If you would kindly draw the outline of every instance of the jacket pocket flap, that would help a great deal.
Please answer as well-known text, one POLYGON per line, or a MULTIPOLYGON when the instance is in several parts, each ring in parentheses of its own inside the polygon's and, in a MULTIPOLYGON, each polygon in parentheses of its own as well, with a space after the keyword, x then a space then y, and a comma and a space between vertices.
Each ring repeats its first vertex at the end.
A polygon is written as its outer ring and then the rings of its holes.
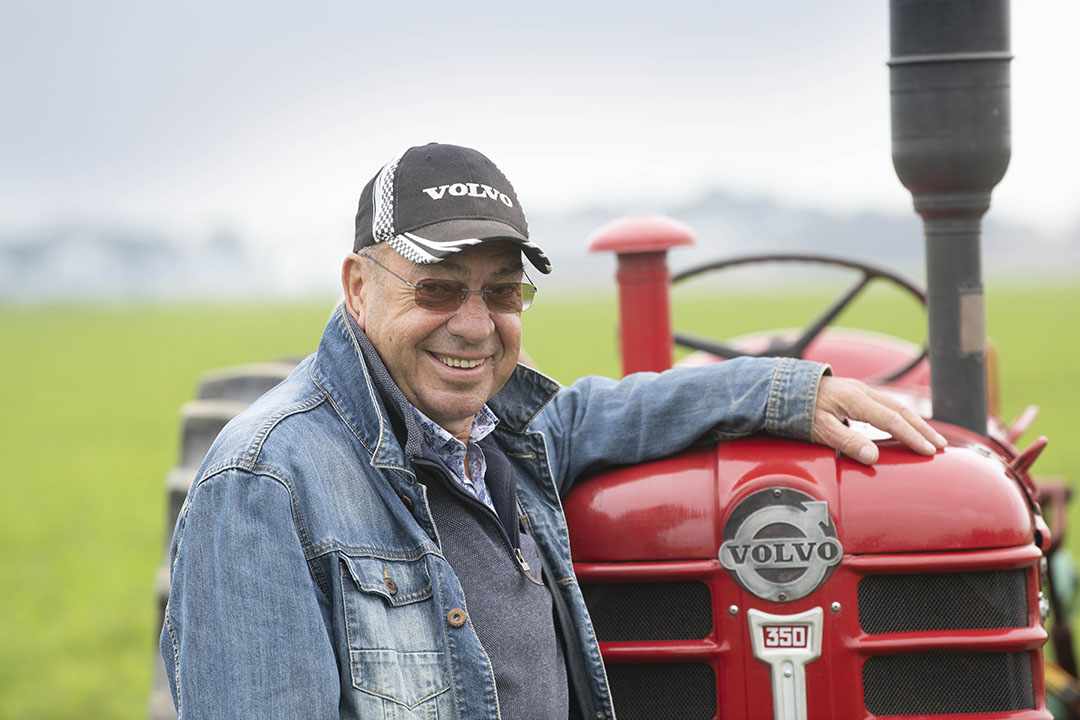
POLYGON ((342 556, 342 560, 354 582, 362 592, 378 595, 390 604, 396 606, 420 601, 432 597, 432 589, 425 556, 410 561, 390 560, 367 556, 342 556))

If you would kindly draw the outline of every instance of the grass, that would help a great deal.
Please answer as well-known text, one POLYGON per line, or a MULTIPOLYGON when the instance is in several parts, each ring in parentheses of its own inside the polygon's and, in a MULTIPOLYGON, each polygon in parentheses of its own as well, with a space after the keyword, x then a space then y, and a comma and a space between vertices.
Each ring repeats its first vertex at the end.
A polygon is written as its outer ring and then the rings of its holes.
MULTIPOLYGON (((161 560, 165 533, 164 476, 177 459, 178 407, 191 398, 198 376, 207 369, 251 361, 305 354, 314 348, 331 304, 324 302, 296 306, 0 309, 0 468, 0 629, 0 718, 145 718, 157 634, 152 577, 161 560)), ((1040 474, 1078 475, 1080 446, 1070 441, 1080 430, 1074 409, 1080 405, 1080 385, 1072 374, 1080 342, 1059 320, 1080 305, 1080 287, 1018 287, 993 290, 987 298, 988 327, 1000 350, 1004 418, 1011 419, 1032 401, 1043 406, 1043 416, 1022 444, 1039 434, 1049 434, 1052 443, 1035 468, 1040 474)), ((543 370, 564 383, 588 373, 619 374, 614 299, 548 292, 525 317, 526 347, 543 370)), ((692 287, 673 307, 677 326, 725 338, 760 328, 801 324, 823 298, 811 293, 780 295, 746 291, 708 297, 692 287)), ((885 319, 895 333, 918 340, 923 321, 917 310, 891 296, 873 293, 843 318, 844 324, 881 328, 885 319)), ((1080 548, 1080 531, 1071 537, 1080 548)))
POLYGON ((177 459, 178 406, 192 397, 195 380, 205 369, 249 360, 301 353, 314 345, 327 311, 325 304, 317 308, 89 309, 7 310, 0 313, 0 396, 3 400, 0 440, 3 476, 0 486, 0 621, 5 636, 0 646, 0 718, 145 718, 155 638, 151 574, 160 561, 164 532, 164 473, 177 459))

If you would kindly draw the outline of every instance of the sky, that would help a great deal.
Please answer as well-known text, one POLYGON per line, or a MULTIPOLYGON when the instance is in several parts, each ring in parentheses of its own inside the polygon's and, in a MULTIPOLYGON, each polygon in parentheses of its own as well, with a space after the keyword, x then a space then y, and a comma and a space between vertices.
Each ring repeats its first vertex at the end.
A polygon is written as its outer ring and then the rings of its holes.
MULTIPOLYGON (((181 3, 144 0, 0 0, 0 235, 67 221, 114 224, 196 239, 227 228, 260 248, 302 256, 307 248, 343 248, 351 241, 354 206, 364 184, 382 164, 407 146, 433 141, 472 145, 493 158, 513 181, 527 212, 559 212, 588 205, 623 205, 646 212, 714 189, 839 213, 867 210, 910 211, 910 197, 893 174, 890 157, 887 3, 883 0, 776 0, 772 2, 552 2, 535 3, 191 1, 181 3)), ((1080 227, 1080 152, 1077 141, 1080 124, 1080 4, 1070 0, 1014 0, 1012 7, 1013 158, 1006 177, 994 192, 992 212, 1052 232, 1080 227)))

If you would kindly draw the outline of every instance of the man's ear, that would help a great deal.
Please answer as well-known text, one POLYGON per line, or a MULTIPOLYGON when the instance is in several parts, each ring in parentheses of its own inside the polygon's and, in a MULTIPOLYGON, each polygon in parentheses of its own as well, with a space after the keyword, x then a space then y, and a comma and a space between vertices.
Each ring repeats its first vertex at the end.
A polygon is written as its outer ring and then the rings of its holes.
POLYGON ((342 282, 347 310, 356 320, 361 329, 366 329, 366 317, 362 291, 365 281, 364 274, 366 270, 362 256, 356 253, 352 253, 345 258, 342 269, 342 282))

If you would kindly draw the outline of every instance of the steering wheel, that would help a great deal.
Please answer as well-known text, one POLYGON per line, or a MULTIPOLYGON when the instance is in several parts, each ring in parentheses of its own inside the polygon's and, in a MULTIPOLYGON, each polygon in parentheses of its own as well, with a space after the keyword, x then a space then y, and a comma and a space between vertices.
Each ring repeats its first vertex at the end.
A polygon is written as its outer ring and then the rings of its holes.
MULTIPOLYGON (((917 299, 925 309, 927 302, 926 293, 911 281, 891 271, 860 262, 818 254, 753 254, 716 261, 683 270, 672 277, 673 285, 709 272, 723 270, 738 266, 769 263, 808 263, 850 269, 858 272, 860 276, 852 286, 802 330, 795 340, 785 340, 779 337, 773 338, 768 348, 758 353, 745 352, 719 342, 676 331, 674 335, 674 342, 679 345, 729 359, 740 356, 772 356, 801 358, 809 344, 875 279, 880 278, 900 288, 917 299)), ((901 368, 879 379, 882 383, 893 381, 910 371, 927 356, 927 347, 924 343, 920 352, 901 368)))

